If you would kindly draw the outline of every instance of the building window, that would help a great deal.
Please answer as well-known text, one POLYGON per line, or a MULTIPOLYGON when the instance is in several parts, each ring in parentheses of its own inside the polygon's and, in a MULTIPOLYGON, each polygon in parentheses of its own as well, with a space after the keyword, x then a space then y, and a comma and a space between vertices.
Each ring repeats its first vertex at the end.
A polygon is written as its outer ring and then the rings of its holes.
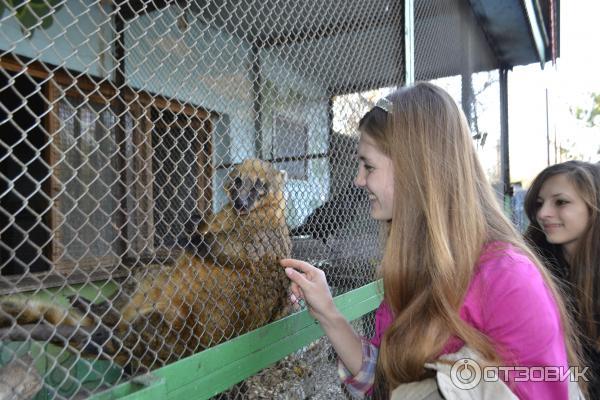
POLYGON ((125 238, 120 232, 120 200, 125 192, 118 173, 121 169, 119 165, 119 148, 116 131, 119 120, 113 108, 92 97, 80 96, 77 91, 69 91, 55 105, 56 114, 60 127, 53 135, 52 145, 55 158, 54 162, 52 196, 56 204, 53 221, 56 234, 53 246, 53 260, 60 269, 71 269, 77 265, 94 266, 108 266, 118 263, 121 255, 126 247, 125 238))
POLYGON ((275 115, 273 118, 273 128, 272 159, 275 160, 278 167, 286 171, 288 175, 288 179, 307 180, 307 167, 308 141, 308 129, 306 125, 293 120, 291 118, 281 115, 275 115))
MULTIPOLYGON (((0 138, 0 223, 0 273, 0 293, 15 287, 25 290, 35 287, 64 285, 65 279, 71 283, 102 279, 127 273, 123 266, 156 261, 175 256, 177 239, 190 233, 198 222, 211 214, 212 191, 211 186, 212 174, 211 114, 197 107, 128 89, 115 93, 113 86, 86 78, 73 79, 68 73, 54 69, 51 75, 38 80, 23 73, 10 86, 5 78, 0 95, 4 111, 0 114, 3 134, 0 138)), ((51 68, 42 68, 37 74, 42 75, 51 68)))

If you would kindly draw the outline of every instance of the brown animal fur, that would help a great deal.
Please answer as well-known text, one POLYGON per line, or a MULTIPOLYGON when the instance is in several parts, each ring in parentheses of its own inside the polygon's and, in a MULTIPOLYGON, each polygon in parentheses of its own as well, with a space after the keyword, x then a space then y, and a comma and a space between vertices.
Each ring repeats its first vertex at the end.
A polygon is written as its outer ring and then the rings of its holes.
POLYGON ((141 272, 145 275, 136 280, 133 290, 122 292, 110 306, 92 307, 87 310, 103 310, 98 318, 92 318, 89 312, 66 311, 51 305, 26 302, 3 301, 0 305, 0 327, 9 326, 16 318, 18 325, 43 320, 53 325, 76 325, 96 327, 92 340, 103 353, 112 356, 120 365, 129 365, 133 372, 156 368, 266 324, 280 315, 285 307, 288 281, 278 261, 290 256, 291 244, 285 219, 284 176, 270 164, 259 160, 248 160, 233 167, 225 187, 231 201, 206 224, 200 227, 194 251, 187 249, 172 267, 155 267, 141 272))

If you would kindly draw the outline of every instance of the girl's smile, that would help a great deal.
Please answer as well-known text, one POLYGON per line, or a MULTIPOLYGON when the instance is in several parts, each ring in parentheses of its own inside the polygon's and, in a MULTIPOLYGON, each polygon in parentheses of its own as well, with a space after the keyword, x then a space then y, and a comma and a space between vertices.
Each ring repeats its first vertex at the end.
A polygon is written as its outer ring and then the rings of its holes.
POLYGON ((388 221, 392 219, 393 211, 393 188, 394 184, 393 173, 393 165, 392 160, 379 149, 371 138, 367 134, 362 134, 360 139, 358 148, 359 166, 358 172, 354 182, 356 186, 363 188, 367 191, 371 207, 371 216, 375 219, 383 221, 388 221))

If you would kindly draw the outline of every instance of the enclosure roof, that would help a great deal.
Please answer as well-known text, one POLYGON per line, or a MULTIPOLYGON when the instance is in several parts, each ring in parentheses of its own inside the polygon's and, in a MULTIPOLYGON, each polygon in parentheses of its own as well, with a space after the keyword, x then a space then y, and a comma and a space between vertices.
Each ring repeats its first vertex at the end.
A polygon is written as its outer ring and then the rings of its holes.
MULTIPOLYGON (((171 1, 117 0, 125 20, 177 4, 200 20, 220 30, 243 39, 252 45, 254 53, 262 62, 267 53, 277 53, 279 58, 302 74, 328 87, 332 94, 341 94, 401 84, 404 79, 404 0, 351 0, 328 2, 313 0, 294 2, 282 0, 246 0, 241 3, 235 0, 171 1), (335 54, 335 62, 331 62, 331 56, 335 54)), ((558 56, 559 0, 488 0, 414 0, 415 76, 417 80, 429 80, 539 62, 543 63, 558 56)))
POLYGON ((538 62, 544 63, 558 56, 559 0, 544 1, 541 7, 538 0, 469 0, 470 5, 498 60, 500 66, 510 67, 538 62))
MULTIPOLYGON (((481 27, 484 31, 500 62, 508 66, 514 66, 540 61, 549 61, 558 48, 558 36, 560 0, 549 0, 540 2, 539 0, 467 0, 481 27)), ((269 43, 292 33, 305 32, 312 29, 318 32, 325 27, 326 15, 318 13, 301 13, 291 20, 282 25, 280 20, 265 21, 276 14, 261 13, 263 9, 288 8, 293 11, 295 6, 275 0, 247 0, 249 10, 255 11, 240 16, 235 13, 237 2, 229 0, 218 1, 192 2, 191 9, 196 9, 200 13, 210 13, 212 20, 226 26, 233 31, 238 30, 240 26, 249 27, 253 34, 269 43), (274 36, 269 34, 278 29, 279 34, 274 36), (257 27, 259 20, 261 27, 257 27)), ((367 18, 352 12, 357 7, 352 7, 352 3, 365 1, 363 0, 351 0, 344 2, 334 3, 330 6, 338 16, 337 28, 351 21, 359 21, 363 24, 378 23, 388 10, 393 0, 367 0, 370 9, 375 14, 367 18)), ((139 0, 119 0, 118 3, 124 15, 128 19, 141 12, 150 12, 168 5, 173 2, 161 0, 150 2, 139 0)), ((426 8, 440 2, 440 0, 415 0, 415 8, 426 8)), ((454 7, 460 7, 461 0, 453 0, 454 7)), ((319 7, 306 7, 307 10, 319 10, 319 7)), ((311 35, 304 35, 309 40, 311 35)), ((306 0, 311 3, 317 0, 306 0)))

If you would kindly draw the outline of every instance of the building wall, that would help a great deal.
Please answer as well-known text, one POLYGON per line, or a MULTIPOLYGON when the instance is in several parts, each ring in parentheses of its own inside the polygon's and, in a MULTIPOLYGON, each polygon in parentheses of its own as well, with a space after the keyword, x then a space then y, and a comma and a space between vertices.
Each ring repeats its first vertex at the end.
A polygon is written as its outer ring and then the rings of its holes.
MULTIPOLYGON (((275 48, 259 51, 262 106, 261 114, 261 133, 262 149, 256 150, 256 118, 251 45, 246 40, 204 24, 196 19, 185 15, 185 11, 176 6, 165 9, 139 15, 126 23, 124 36, 126 84, 131 87, 206 109, 214 113, 213 158, 215 166, 238 162, 249 157, 272 158, 273 129, 273 114, 281 115, 307 128, 308 142, 307 154, 323 154, 327 152, 329 128, 327 94, 325 88, 316 84, 283 59, 280 49, 275 48)), ((15 17, 6 16, 0 36, 0 48, 3 52, 25 57, 101 78, 113 78, 116 67, 113 47, 116 36, 111 15, 112 9, 94 0, 85 0, 81 2, 66 2, 54 16, 53 25, 48 29, 35 29, 30 38, 26 37, 15 17)), ((325 157, 306 161, 306 173, 303 179, 290 179, 287 186, 289 202, 288 220, 291 225, 297 225, 314 209, 326 200, 329 190, 329 164, 325 157)), ((222 188, 226 170, 216 168, 213 181, 213 211, 219 210, 226 201, 222 188)), ((281 163, 280 168, 295 167, 289 163, 281 163)))

